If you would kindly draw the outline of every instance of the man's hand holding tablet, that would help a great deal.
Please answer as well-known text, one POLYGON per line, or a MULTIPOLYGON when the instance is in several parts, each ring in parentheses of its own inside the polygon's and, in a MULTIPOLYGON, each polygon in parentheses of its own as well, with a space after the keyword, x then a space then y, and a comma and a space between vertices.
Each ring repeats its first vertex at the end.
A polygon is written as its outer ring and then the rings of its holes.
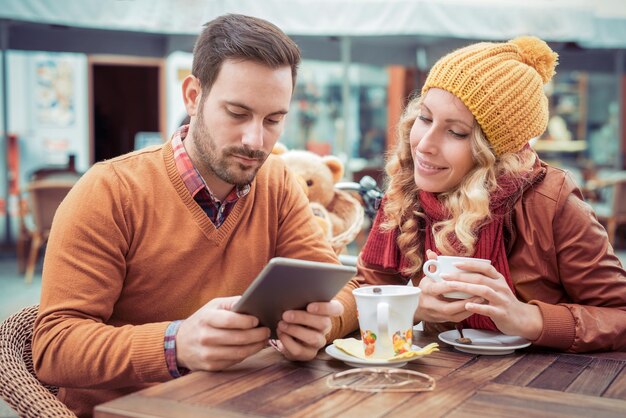
POLYGON ((291 360, 306 361, 314 358, 326 342, 324 337, 331 328, 331 318, 343 314, 343 305, 332 299, 339 291, 356 273, 356 268, 333 264, 282 258, 273 258, 265 267, 241 297, 237 296, 213 299, 181 323, 176 336, 176 360, 179 368, 214 371, 222 370, 236 364, 264 348, 269 338, 278 339, 277 344, 284 356, 291 360))
POLYGON ((292 310, 304 310, 310 302, 329 302, 349 280, 355 276, 357 268, 335 264, 277 257, 272 259, 243 294, 241 298, 233 307, 233 311, 252 315, 258 318, 260 325, 269 327, 271 331, 271 338, 277 338, 277 325, 285 311, 292 310))

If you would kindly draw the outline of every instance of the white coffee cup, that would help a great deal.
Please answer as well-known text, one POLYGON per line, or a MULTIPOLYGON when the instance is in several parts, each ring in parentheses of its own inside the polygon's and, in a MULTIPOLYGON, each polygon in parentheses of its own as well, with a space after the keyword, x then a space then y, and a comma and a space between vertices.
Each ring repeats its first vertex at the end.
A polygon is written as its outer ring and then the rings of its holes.
POLYGON ((421 289, 417 287, 388 285, 357 288, 352 291, 356 301, 360 331, 366 357, 376 359, 388 359, 394 356, 411 350, 412 344, 413 316, 418 305, 421 289))
MULTIPOLYGON (((471 261, 483 262, 491 264, 491 260, 456 256, 438 256, 437 259, 432 259, 425 262, 423 266, 423 271, 426 276, 431 278, 436 281, 444 281, 439 275, 454 273, 464 271, 455 267, 455 264, 471 261), (435 266, 435 271, 430 271, 431 266, 435 266)), ((460 292, 452 292, 444 293, 443 296, 455 299, 466 299, 475 296, 464 292, 460 292)))

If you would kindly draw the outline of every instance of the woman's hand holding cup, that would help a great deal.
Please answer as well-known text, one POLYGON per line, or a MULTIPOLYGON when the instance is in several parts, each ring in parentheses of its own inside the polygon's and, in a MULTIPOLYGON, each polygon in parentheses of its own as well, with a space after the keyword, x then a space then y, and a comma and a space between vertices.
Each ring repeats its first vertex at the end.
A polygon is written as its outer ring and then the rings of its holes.
POLYGON ((416 313, 417 319, 435 322, 442 322, 446 321, 459 322, 473 314, 478 314, 490 317, 501 332, 508 335, 515 335, 534 340, 538 338, 543 328, 543 319, 538 307, 519 301, 507 283, 505 278, 492 266, 489 260, 477 259, 466 257, 437 257, 434 252, 429 251, 428 261, 424 263, 424 272, 426 276, 420 284, 423 292, 422 302, 416 313), (436 258, 438 267, 436 274, 427 269, 434 264, 431 260, 436 258), (443 299, 449 297, 467 297, 457 300, 443 299))
MULTIPOLYGON (((454 268, 449 261, 440 261, 447 258, 468 259, 465 257, 449 257, 437 256, 432 250, 427 250, 427 260, 424 264, 423 268, 425 276, 421 281, 419 286, 422 290, 421 300, 415 315, 415 321, 438 322, 460 322, 473 314, 466 309, 467 302, 479 304, 484 302, 484 298, 466 293, 455 291, 456 284, 445 277, 450 268, 454 268), (437 263, 438 269, 433 272, 429 271, 428 267, 433 266, 435 259, 437 263)), ((489 260, 483 260, 479 263, 489 264, 489 260)))

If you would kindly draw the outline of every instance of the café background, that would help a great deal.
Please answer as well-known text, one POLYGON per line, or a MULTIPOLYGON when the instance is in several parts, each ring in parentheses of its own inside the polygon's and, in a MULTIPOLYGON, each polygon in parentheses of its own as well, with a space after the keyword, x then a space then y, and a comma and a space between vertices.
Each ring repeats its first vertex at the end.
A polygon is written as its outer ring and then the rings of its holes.
POLYGON ((33 172, 43 167, 62 167, 70 164, 81 173, 95 162, 166 140, 185 117, 180 90, 182 80, 190 72, 193 42, 203 23, 229 11, 267 18, 287 32, 302 47, 303 59, 286 128, 281 140, 287 147, 340 156, 346 167, 346 180, 357 180, 369 174, 381 183, 385 152, 394 146, 395 125, 409 96, 419 90, 431 65, 446 51, 480 40, 502 41, 526 34, 542 36, 561 57, 556 77, 545 89, 550 98, 551 118, 547 133, 532 142, 543 159, 570 170, 582 187, 592 177, 623 172, 626 137, 622 123, 626 114, 626 3, 614 0, 580 1, 527 2, 483 0, 390 0, 253 1, 139 0, 0 0, 0 95, 0 166, 0 242, 10 250, 18 234, 18 219, 25 204, 24 191, 33 172))
MULTIPOLYGON (((16 242, 20 236, 20 221, 28 216, 28 185, 35 170, 63 169, 84 172, 95 162, 168 139, 185 117, 180 88, 191 67, 193 43, 204 22, 225 13, 242 13, 265 18, 278 25, 301 46, 303 58, 286 129, 280 141, 290 148, 340 156, 346 167, 346 180, 357 180, 369 174, 381 184, 385 153, 394 146, 395 125, 409 96, 420 89, 431 65, 447 51, 481 40, 504 41, 524 34, 543 37, 561 57, 556 76, 547 88, 552 116, 547 133, 531 142, 543 159, 569 170, 587 192, 598 178, 625 178, 626 116, 626 3, 622 0, 551 0, 353 0, 0 0, 0 321, 21 308, 38 302, 41 282, 41 257, 32 283, 26 283, 16 264, 16 242)), ((618 256, 626 262, 626 228, 620 227, 615 244, 618 256)), ((367 235, 367 222, 361 235, 347 251, 356 255, 367 235)), ((588 196, 608 205, 612 196, 594 191, 588 196)), ((16 415, 0 400, 0 418, 16 415)))

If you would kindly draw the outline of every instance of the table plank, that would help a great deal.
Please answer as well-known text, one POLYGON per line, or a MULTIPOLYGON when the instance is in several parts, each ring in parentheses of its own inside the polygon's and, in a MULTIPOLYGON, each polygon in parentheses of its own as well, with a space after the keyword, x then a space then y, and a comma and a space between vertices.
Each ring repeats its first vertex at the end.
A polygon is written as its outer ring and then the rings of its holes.
POLYGON ((333 373, 306 367, 299 367, 292 372, 270 383, 255 388, 218 404, 221 408, 238 411, 244 413, 259 413, 261 407, 266 404, 278 398, 285 397, 291 397, 291 392, 296 388, 308 385, 317 380, 322 379, 333 373))
POLYGON ((436 366, 443 367, 454 370, 457 369, 474 360, 477 355, 460 352, 451 348, 439 346, 439 350, 419 359, 420 363, 436 366))
POLYGON ((136 393, 97 406, 95 410, 95 418, 118 418, 122 417, 145 418, 156 418, 160 417, 165 418, 177 417, 194 418, 205 418, 208 416, 214 416, 222 418, 250 418, 261 417, 260 415, 252 414, 245 414, 214 407, 209 411, 206 407, 173 400, 156 397, 147 397, 140 394, 136 393))
POLYGON ((598 352, 584 353, 584 355, 590 357, 595 358, 610 359, 617 360, 626 361, 626 351, 617 351, 613 352, 598 352))
MULTIPOLYGON (((315 402, 310 403, 306 406, 296 407, 294 412, 286 416, 292 418, 307 418, 312 417, 321 418, 325 417, 332 418, 339 416, 346 417, 345 411, 350 409, 349 408, 362 402, 366 399, 373 396, 373 393, 364 392, 360 392, 349 390, 335 390, 322 398, 318 398, 315 402)), ((357 416, 353 414, 349 416, 357 416)), ((325 384, 325 379, 323 379, 325 384)))
POLYGON ((316 358, 306 363, 306 368, 314 368, 322 371, 333 372, 339 372, 345 370, 347 366, 341 361, 335 359, 329 355, 324 352, 320 352, 316 358))
POLYGON ((236 365, 226 370, 217 372, 208 372, 200 371, 192 373, 182 379, 176 379, 166 383, 168 385, 158 385, 147 388, 141 392, 144 396, 151 397, 157 397, 178 400, 182 400, 207 391, 215 387, 223 385, 240 378, 252 372, 261 370, 274 364, 284 361, 283 357, 275 352, 274 348, 267 348, 255 355, 236 365), (206 375, 211 376, 208 379, 206 375))
POLYGON ((271 384, 275 381, 289 375, 297 370, 297 366, 292 364, 281 364, 279 363, 272 366, 264 368, 260 370, 250 372, 228 383, 215 387, 210 392, 199 393, 186 399, 188 402, 207 406, 212 405, 216 405, 260 387, 271 384))
POLYGON ((601 396, 619 374, 625 366, 626 362, 607 359, 600 359, 596 358, 591 361, 583 371, 566 390, 566 392, 590 395, 601 396))
POLYGON ((603 397, 614 398, 619 399, 626 400, 626 368, 624 368, 619 376, 617 376, 606 391, 604 392, 603 397))
MULTIPOLYGON (((398 415, 396 409, 401 405, 415 405, 419 404, 421 409, 421 401, 419 396, 416 396, 416 393, 376 393, 362 400, 357 404, 353 405, 350 409, 343 411, 342 417, 362 417, 372 418, 385 416, 389 415, 395 417, 398 415)), ((429 411, 429 417, 435 417, 439 415, 430 415, 429 411)), ((415 409, 412 416, 416 416, 415 409)))
POLYGON ((521 417, 527 418, 542 417, 566 418, 577 417, 586 418, 590 417, 623 418, 626 411, 626 401, 609 399, 592 396, 527 387, 520 387, 495 383, 486 385, 459 407, 447 416, 456 418, 474 416, 495 417, 521 417))
POLYGON ((558 354, 542 354, 528 353, 511 367, 494 380, 497 383, 507 384, 517 386, 526 386, 542 372, 554 362, 559 356, 558 354))
POLYGON ((324 399, 335 390, 328 387, 326 383, 326 378, 323 378, 311 381, 308 385, 297 388, 293 388, 289 392, 284 394, 285 396, 276 397, 258 407, 255 412, 258 414, 269 416, 287 416, 294 414, 321 399, 324 399))
POLYGON ((574 355, 562 354, 549 366, 538 375, 528 386, 541 389, 547 389, 563 391, 571 384, 592 360, 590 357, 579 355, 574 355))

